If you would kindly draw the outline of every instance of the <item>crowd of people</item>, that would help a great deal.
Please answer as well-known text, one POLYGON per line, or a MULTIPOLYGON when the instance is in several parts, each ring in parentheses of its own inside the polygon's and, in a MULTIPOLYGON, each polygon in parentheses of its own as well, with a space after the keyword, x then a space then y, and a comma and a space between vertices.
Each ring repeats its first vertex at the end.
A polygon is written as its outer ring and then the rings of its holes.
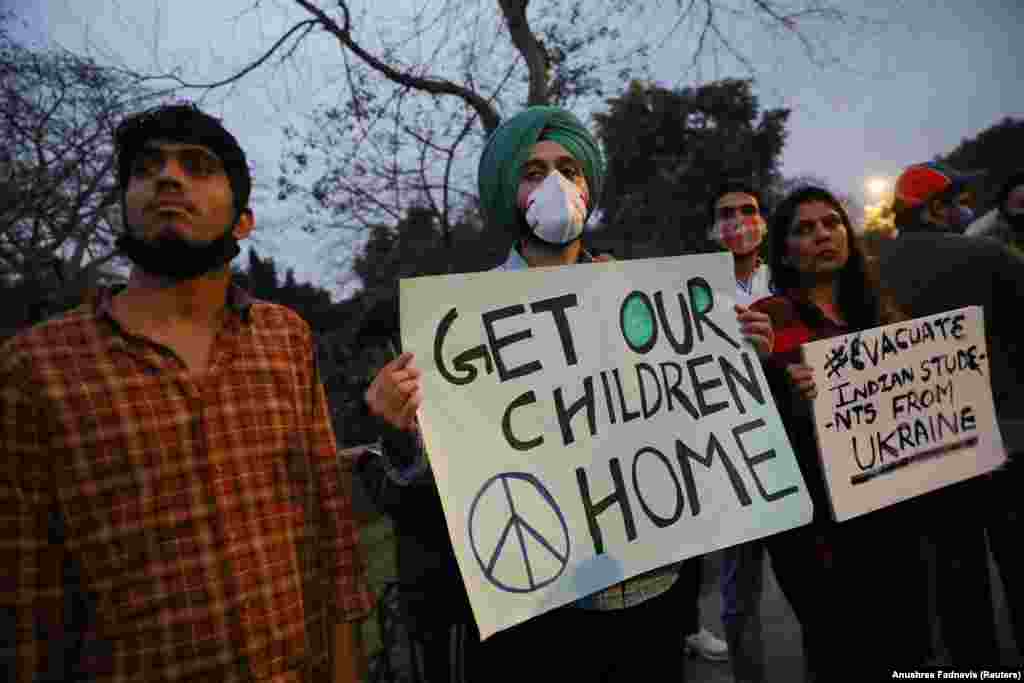
MULTIPOLYGON (((648 571, 480 641, 416 418, 421 405, 445 399, 424 394, 416 357, 407 350, 382 367, 365 394, 368 411, 380 420, 381 446, 358 460, 355 475, 396 528, 402 603, 413 635, 416 671, 421 681, 683 680, 685 650, 728 662, 736 682, 768 681, 761 608, 767 560, 801 628, 807 681, 860 680, 873 671, 917 667, 936 661, 931 622, 936 614, 954 667, 999 665, 987 546, 999 568, 1018 648, 1024 642, 1019 560, 1012 548, 1019 526, 1024 410, 1015 305, 1024 289, 1024 176, 1016 174, 998 196, 998 207, 969 227, 973 184, 985 180, 931 163, 910 166, 896 182, 897 235, 868 257, 843 203, 825 188, 803 187, 769 207, 759 187, 727 178, 707 201, 708 237, 733 255, 737 322, 761 361, 815 509, 811 524, 725 549, 719 578, 725 643, 701 624, 698 603, 704 561, 698 557, 648 571), (982 306, 995 407, 1008 456, 1005 468, 842 523, 832 520, 810 409, 820 379, 800 359, 800 344, 970 305, 982 306), (935 575, 934 601, 922 576, 935 575)), ((349 493, 337 475, 336 448, 310 330, 290 309, 253 299, 231 282, 229 264, 255 225, 245 153, 219 121, 190 105, 167 105, 127 118, 116 130, 117 173, 125 230, 117 246, 134 265, 128 283, 65 315, 34 326, 6 343, 0 357, 0 625, 13 633, 11 681, 356 681, 363 661, 358 624, 374 608, 349 493), (96 599, 81 631, 65 597, 75 582, 96 599)), ((584 228, 601 193, 606 166, 599 144, 577 117, 558 107, 531 107, 504 122, 488 139, 477 170, 483 219, 516 235, 500 271, 607 261, 584 245, 584 228)))

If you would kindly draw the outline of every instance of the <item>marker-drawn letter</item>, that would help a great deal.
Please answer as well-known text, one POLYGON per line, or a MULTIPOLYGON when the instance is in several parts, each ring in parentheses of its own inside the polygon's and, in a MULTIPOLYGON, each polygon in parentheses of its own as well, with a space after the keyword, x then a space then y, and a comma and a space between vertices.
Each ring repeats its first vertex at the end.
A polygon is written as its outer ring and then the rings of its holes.
POLYGON ((590 489, 585 470, 581 467, 576 469, 577 479, 588 524, 596 555, 605 553, 601 529, 598 523, 597 517, 613 505, 618 504, 621 510, 627 539, 631 542, 637 538, 637 532, 632 512, 623 479, 620 464, 617 458, 612 458, 608 463, 615 489, 614 492, 596 503, 591 500, 590 489))

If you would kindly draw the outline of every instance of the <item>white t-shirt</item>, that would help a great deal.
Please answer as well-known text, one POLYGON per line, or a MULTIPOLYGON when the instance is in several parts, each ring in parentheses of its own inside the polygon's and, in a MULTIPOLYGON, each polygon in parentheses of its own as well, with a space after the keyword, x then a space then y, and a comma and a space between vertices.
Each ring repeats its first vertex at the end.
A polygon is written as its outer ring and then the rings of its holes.
POLYGON ((770 287, 770 274, 769 267, 765 264, 759 264, 753 272, 749 281, 745 283, 737 279, 737 303, 747 307, 754 302, 772 295, 770 287))

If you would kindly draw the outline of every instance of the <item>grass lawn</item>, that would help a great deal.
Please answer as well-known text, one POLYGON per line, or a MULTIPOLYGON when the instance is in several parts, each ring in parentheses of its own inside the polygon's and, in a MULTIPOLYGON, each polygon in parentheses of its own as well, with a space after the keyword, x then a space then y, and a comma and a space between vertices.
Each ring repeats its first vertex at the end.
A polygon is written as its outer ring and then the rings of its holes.
MULTIPOLYGON (((379 515, 360 528, 361 542, 366 552, 370 585, 375 594, 380 596, 387 582, 398 579, 395 558, 395 543, 392 524, 386 516, 379 515)), ((376 608, 363 625, 364 646, 368 656, 375 653, 381 648, 381 637, 379 631, 376 608)))
MULTIPOLYGON (((342 487, 351 492, 353 513, 360 526, 360 541, 366 555, 368 577, 371 589, 379 597, 387 583, 397 580, 396 547, 393 526, 389 518, 376 510, 358 481, 353 481, 353 466, 356 458, 369 444, 339 449, 338 462, 342 487)), ((378 621, 378 614, 376 608, 362 626, 366 656, 371 656, 380 650, 382 644, 378 621)))

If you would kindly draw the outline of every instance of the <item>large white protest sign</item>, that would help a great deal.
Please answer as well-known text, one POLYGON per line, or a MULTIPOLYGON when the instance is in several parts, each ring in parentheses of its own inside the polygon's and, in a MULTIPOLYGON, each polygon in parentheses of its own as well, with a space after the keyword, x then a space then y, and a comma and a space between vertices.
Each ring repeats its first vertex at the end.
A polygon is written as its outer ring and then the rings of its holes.
POLYGON ((730 255, 720 254, 410 279, 401 281, 401 322, 404 349, 414 351, 423 374, 424 401, 418 417, 460 568, 483 637, 652 568, 808 523, 812 506, 753 348, 740 335, 733 304, 734 285, 730 255))
POLYGON ((808 344, 802 346, 805 361, 814 369, 819 391, 813 405, 819 448, 835 518, 842 521, 995 469, 1006 459, 995 416, 986 351, 982 308, 969 307, 808 344))

